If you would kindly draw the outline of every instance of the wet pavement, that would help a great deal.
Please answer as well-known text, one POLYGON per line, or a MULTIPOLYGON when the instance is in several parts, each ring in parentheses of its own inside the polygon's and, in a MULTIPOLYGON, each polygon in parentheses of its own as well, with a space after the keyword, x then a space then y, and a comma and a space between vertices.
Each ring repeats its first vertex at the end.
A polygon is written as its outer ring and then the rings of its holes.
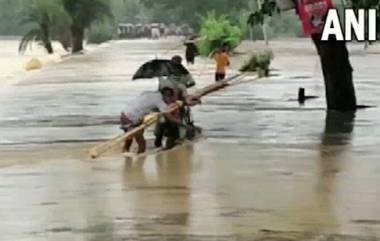
MULTIPOLYGON (((380 235, 380 187, 379 112, 377 108, 359 111, 355 114, 326 113, 319 61, 309 40, 271 42, 275 55, 274 67, 278 76, 234 86, 205 98, 201 106, 194 108, 196 123, 204 128, 204 136, 197 143, 180 147, 168 152, 135 161, 126 160, 116 151, 96 161, 88 159, 86 151, 95 142, 112 137, 120 133, 117 126, 118 114, 126 102, 142 91, 157 88, 155 80, 131 82, 130 78, 140 64, 154 57, 169 57, 182 49, 175 40, 157 41, 115 41, 84 56, 75 56, 61 63, 30 74, 16 83, 1 87, 0 92, 0 240, 206 240, 376 240, 380 235), (308 94, 321 96, 301 106, 294 100, 299 87, 305 87, 308 94)), ((365 54, 360 45, 352 45, 351 50, 359 104, 378 106, 380 102, 377 61, 379 57, 375 49, 365 54)), ((191 70, 199 85, 204 86, 213 80, 213 65, 208 59, 201 59, 191 70)), ((233 58, 233 67, 237 69, 245 57, 238 55, 233 58)), ((239 51, 255 49, 261 46, 245 43, 239 51)))

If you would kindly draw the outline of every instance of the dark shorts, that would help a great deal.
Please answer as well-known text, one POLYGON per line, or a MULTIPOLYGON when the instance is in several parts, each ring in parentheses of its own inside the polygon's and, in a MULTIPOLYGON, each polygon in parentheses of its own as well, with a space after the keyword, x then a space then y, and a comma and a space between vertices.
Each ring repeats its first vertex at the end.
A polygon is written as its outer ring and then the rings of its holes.
POLYGON ((189 63, 194 64, 195 60, 195 56, 193 55, 188 54, 190 55, 188 55, 187 53, 186 58, 187 63, 189 63))
POLYGON ((126 132, 132 128, 139 126, 139 124, 142 122, 136 123, 132 122, 123 112, 120 117, 120 124, 121 124, 120 128, 126 132))
POLYGON ((216 73, 215 76, 215 81, 217 81, 217 82, 225 79, 226 75, 225 73, 216 73))

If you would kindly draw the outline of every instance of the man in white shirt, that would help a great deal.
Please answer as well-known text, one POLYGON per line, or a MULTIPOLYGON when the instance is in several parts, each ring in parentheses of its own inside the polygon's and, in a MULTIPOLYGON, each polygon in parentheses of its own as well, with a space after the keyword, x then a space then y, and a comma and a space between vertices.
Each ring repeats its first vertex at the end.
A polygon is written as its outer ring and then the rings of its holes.
MULTIPOLYGON (((161 90, 154 92, 144 92, 139 96, 132 102, 127 105, 123 110, 120 119, 121 127, 126 133, 142 123, 145 116, 153 112, 165 112, 169 104, 175 103, 176 101, 173 89, 166 87, 161 90)), ((138 153, 144 153, 146 149, 146 142, 144 136, 144 129, 134 136, 134 138, 138 145, 138 153)), ((179 122, 175 116, 170 113, 164 115, 168 121, 176 123, 179 122)), ((125 143, 123 150, 125 152, 129 152, 133 139, 128 139, 125 143)))

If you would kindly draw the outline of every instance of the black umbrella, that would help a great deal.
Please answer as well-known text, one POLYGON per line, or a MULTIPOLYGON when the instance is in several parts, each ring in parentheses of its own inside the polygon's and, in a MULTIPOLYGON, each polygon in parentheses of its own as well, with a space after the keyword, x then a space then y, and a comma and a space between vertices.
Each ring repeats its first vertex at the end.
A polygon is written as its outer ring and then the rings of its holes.
POLYGON ((178 76, 188 75, 190 74, 188 70, 181 64, 174 64, 169 60, 156 59, 148 62, 141 66, 138 70, 133 77, 133 80, 140 79, 145 79, 166 76, 173 76, 171 75, 178 76))

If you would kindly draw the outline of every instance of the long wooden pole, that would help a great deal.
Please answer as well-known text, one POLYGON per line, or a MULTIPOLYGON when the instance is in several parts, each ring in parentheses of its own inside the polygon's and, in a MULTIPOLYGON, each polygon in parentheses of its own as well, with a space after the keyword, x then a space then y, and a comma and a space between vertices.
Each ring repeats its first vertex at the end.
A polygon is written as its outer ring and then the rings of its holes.
MULTIPOLYGON (((99 157, 106 152, 111 150, 126 140, 132 138, 139 132, 145 129, 153 124, 158 121, 161 116, 176 111, 180 106, 179 104, 175 104, 168 107, 168 108, 165 112, 153 114, 148 117, 141 125, 132 130, 127 132, 124 134, 100 144, 97 145, 89 150, 89 154, 91 158, 95 159, 99 157)), ((224 88, 229 85, 231 81, 239 79, 244 77, 244 74, 239 74, 231 77, 223 81, 220 81, 209 85, 195 92, 194 95, 195 97, 200 98, 208 94, 224 88)))
POLYGON ((171 106, 164 112, 160 113, 156 113, 146 118, 142 124, 130 131, 129 131, 124 134, 105 142, 98 145, 89 150, 89 155, 94 159, 100 157, 100 156, 126 140, 130 138, 132 138, 139 132, 145 129, 155 123, 160 117, 161 116, 168 113, 171 113, 176 110, 181 106, 177 104, 175 104, 171 106))

